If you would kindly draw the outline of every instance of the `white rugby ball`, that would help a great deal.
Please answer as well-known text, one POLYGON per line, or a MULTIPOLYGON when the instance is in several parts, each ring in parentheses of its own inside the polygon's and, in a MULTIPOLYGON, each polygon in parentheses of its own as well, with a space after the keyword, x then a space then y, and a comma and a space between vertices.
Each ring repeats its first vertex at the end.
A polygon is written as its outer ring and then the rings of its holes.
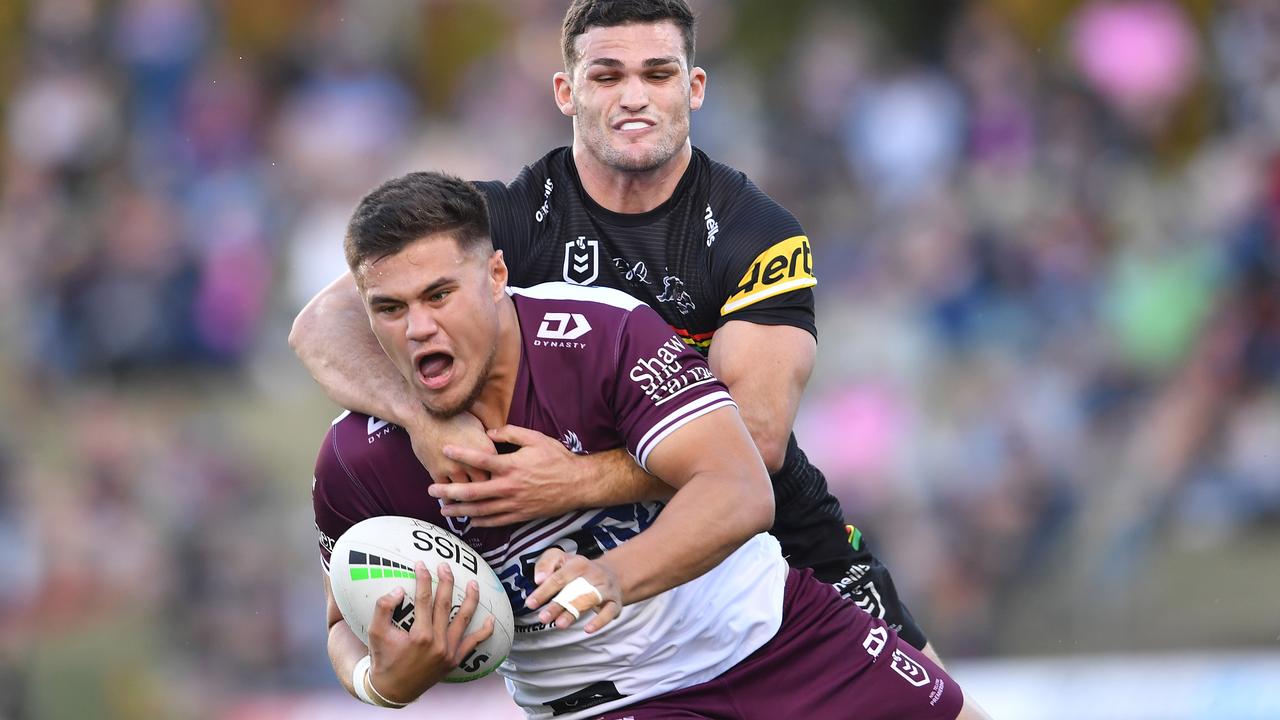
POLYGON ((347 624, 365 644, 377 600, 396 587, 402 587, 406 596, 393 612, 392 622, 408 631, 418 613, 415 607, 415 561, 422 560, 432 577, 434 597, 438 564, 448 562, 454 577, 451 618, 458 611, 464 599, 468 581, 475 580, 479 587, 479 604, 466 632, 478 631, 489 616, 495 619, 494 632, 445 677, 446 682, 465 682, 488 675, 505 660, 511 648, 514 630, 512 609, 504 588, 494 572, 477 553, 453 533, 425 521, 401 516, 381 516, 364 520, 349 528, 337 541, 331 553, 330 580, 334 598, 347 624))

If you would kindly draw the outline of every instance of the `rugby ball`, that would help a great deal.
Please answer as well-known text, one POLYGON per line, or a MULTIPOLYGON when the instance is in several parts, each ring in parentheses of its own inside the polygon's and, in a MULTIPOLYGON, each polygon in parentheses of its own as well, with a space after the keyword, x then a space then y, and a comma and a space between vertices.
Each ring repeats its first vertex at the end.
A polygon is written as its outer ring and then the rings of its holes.
POLYGON ((392 622, 408 631, 418 613, 414 605, 416 579, 414 569, 416 561, 422 560, 432 577, 433 594, 438 583, 437 568, 442 561, 450 565, 454 578, 451 618, 458 611, 464 599, 468 581, 475 580, 479 587, 479 604, 466 632, 478 631, 489 616, 495 619, 494 632, 445 677, 446 682, 466 682, 488 675, 505 660, 511 648, 514 630, 512 609, 504 588, 495 573, 478 554, 453 533, 425 521, 401 516, 381 516, 364 520, 351 527, 337 541, 331 553, 330 580, 335 600, 347 624, 367 646, 368 633, 377 600, 398 586, 406 593, 400 605, 393 610, 392 622))

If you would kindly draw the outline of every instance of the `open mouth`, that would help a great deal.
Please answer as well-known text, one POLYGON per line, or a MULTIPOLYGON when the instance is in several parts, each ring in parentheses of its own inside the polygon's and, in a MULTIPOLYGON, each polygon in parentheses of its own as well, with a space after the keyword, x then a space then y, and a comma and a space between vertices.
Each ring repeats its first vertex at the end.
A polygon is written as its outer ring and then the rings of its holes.
POLYGON ((445 386, 451 378, 454 364, 453 357, 445 353, 438 352, 425 354, 417 360, 418 379, 429 389, 436 390, 445 386))

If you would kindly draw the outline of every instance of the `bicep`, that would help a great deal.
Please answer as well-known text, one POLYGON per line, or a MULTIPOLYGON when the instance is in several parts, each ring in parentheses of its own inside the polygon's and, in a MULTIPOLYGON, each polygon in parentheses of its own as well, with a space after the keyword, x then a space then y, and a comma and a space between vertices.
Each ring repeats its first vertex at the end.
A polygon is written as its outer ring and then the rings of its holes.
POLYGON ((699 475, 713 473, 740 483, 744 491, 770 493, 771 489, 768 476, 764 473, 759 455, 755 450, 751 438, 736 409, 730 405, 717 408, 684 423, 660 441, 648 454, 647 465, 649 472, 677 490, 699 475))
POLYGON ((744 421, 769 468, 774 471, 780 466, 803 391, 811 374, 816 357, 816 340, 807 330, 788 325, 764 325, 743 321, 729 321, 716 332, 709 353, 708 361, 712 372, 724 382, 740 409, 744 421))

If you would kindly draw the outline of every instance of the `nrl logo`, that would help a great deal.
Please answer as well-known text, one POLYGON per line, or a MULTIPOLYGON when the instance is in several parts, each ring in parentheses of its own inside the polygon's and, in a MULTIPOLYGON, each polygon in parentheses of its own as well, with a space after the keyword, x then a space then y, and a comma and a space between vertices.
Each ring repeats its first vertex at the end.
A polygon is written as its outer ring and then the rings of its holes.
POLYGON ((574 240, 566 241, 563 269, 563 278, 567 283, 582 285, 590 285, 598 278, 599 270, 599 244, 597 240, 588 240, 583 236, 579 236, 574 240))

